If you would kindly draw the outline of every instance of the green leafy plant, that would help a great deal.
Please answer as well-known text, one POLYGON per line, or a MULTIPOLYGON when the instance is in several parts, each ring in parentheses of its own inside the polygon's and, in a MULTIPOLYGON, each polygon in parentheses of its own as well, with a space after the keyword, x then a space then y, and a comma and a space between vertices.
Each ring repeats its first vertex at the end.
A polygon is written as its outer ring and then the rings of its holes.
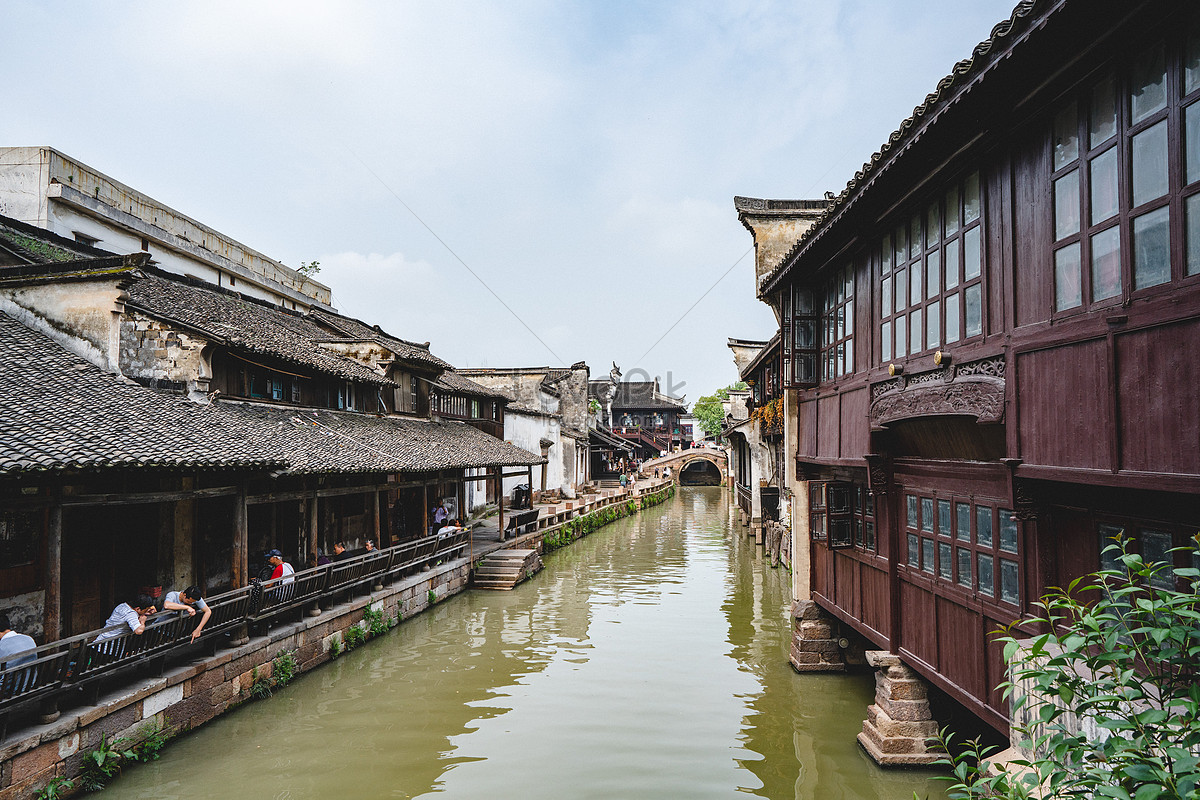
POLYGON ((346 629, 343 637, 346 650, 351 650, 365 643, 367 638, 365 629, 357 625, 353 625, 346 629))
POLYGON ((63 793, 68 791, 74 788, 74 781, 70 779, 60 776, 56 776, 50 780, 46 786, 36 796, 37 800, 59 800, 63 797, 63 793))
POLYGON ((299 672, 299 664, 296 657, 296 651, 288 650, 281 650, 273 661, 272 677, 274 686, 286 686, 299 672))
POLYGON ((269 697, 273 694, 272 684, 269 678, 265 676, 260 676, 258 667, 254 667, 251 674, 251 685, 248 693, 255 699, 262 699, 269 697))
POLYGON ((428 604, 432 605, 436 603, 438 599, 437 595, 435 591, 431 589, 428 591, 427 596, 428 604))
POLYGON ((331 658, 336 658, 343 652, 343 646, 340 638, 334 638, 330 639, 330 644, 329 651, 331 658))
POLYGON ((317 274, 321 271, 320 262, 316 260, 309 262, 302 262, 296 271, 307 277, 311 277, 317 274))
MULTIPOLYGON (((1026 623, 1043 632, 1028 638, 1010 628, 1002 638, 1012 678, 1001 686, 1011 701, 1023 757, 1010 762, 1021 774, 995 770, 988 760, 995 751, 968 741, 966 749, 944 762, 951 767, 951 798, 1105 797, 1132 800, 1200 798, 1200 570, 1146 561, 1120 540, 1104 550, 1119 566, 1073 582, 1065 589, 1054 589, 1037 604, 1038 613, 1026 623)), ((953 738, 944 731, 940 739, 948 752, 953 752, 953 738)), ((1200 540, 1191 551, 1194 564, 1200 556, 1200 540)))
POLYGON ((164 727, 152 722, 142 727, 139 732, 137 744, 133 746, 132 750, 138 762, 147 762, 159 759, 159 751, 164 747, 168 739, 167 733, 164 727))
POLYGON ((103 734, 98 747, 85 756, 79 777, 81 788, 88 792, 100 791, 120 773, 123 763, 136 757, 132 750, 121 750, 118 742, 108 743, 107 734, 103 734))
POLYGON ((363 623, 366 628, 370 638, 372 638, 386 632, 388 627, 384 619, 384 613, 382 609, 377 610, 369 607, 364 610, 364 618, 363 623))

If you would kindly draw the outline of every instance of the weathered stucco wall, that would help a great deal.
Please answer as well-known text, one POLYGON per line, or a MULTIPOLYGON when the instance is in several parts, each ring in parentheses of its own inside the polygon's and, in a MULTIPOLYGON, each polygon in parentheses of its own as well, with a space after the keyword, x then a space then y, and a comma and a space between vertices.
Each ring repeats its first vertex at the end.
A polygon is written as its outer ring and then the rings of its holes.
POLYGON ((185 384, 189 390, 196 390, 198 378, 207 381, 211 372, 202 352, 208 340, 192 336, 167 324, 136 312, 129 312, 121 319, 119 367, 122 373, 140 382, 167 382, 185 384))
POLYGON ((118 371, 118 316, 124 309, 115 281, 79 281, 46 284, 0 290, 0 308, 29 327, 45 333, 69 351, 110 372, 118 371))

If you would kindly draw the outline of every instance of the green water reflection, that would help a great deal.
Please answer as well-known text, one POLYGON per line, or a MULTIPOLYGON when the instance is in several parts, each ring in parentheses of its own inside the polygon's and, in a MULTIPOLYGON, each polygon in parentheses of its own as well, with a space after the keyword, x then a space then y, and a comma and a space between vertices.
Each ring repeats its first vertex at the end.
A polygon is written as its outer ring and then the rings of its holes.
POLYGON ((408 798, 439 794, 455 798, 726 798, 736 793, 771 798, 876 798, 945 797, 928 772, 879 771, 854 743, 873 692, 872 676, 798 676, 787 665, 789 574, 766 565, 750 541, 733 531, 727 495, 718 487, 685 488, 667 504, 607 527, 546 559, 546 569, 512 593, 470 591, 406 622, 390 634, 298 680, 267 701, 248 705, 172 743, 159 762, 134 768, 104 792, 107 798, 408 798))

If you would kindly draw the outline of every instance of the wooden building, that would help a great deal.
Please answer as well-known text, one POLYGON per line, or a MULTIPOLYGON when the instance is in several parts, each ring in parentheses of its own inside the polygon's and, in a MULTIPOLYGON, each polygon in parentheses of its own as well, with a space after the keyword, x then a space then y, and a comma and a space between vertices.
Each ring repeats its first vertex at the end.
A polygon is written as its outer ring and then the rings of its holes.
POLYGON ((1200 8, 1181 0, 1040 0, 1025 2, 939 84, 783 257, 759 275, 759 296, 779 313, 796 552, 798 599, 810 598, 835 619, 891 653, 999 731, 1007 731, 1010 713, 996 685, 1006 678, 1003 654, 988 638, 996 628, 1018 619, 1044 591, 1102 566, 1102 548, 1121 533, 1147 558, 1170 560, 1200 524, 1200 119, 1200 8))
MULTIPOLYGON (((635 456, 641 460, 648 460, 692 441, 692 430, 686 429, 680 419, 686 412, 686 406, 682 400, 660 392, 658 379, 644 381, 619 381, 611 400, 611 432, 635 446, 635 456)), ((599 400, 605 398, 610 385, 607 381, 591 381, 588 395, 599 400)))
MULTIPOLYGON (((0 465, 0 607, 11 612, 19 629, 43 641, 96 629, 115 605, 143 587, 201 586, 207 595, 247 585, 265 551, 278 547, 298 570, 342 540, 353 548, 373 538, 380 547, 427 536, 432 503, 450 496, 461 505, 467 484, 500 483, 504 466, 519 466, 525 475, 543 460, 486 432, 498 422, 469 406, 463 419, 433 415, 431 407, 470 389, 424 344, 408 342, 357 320, 317 307, 301 313, 223 288, 155 270, 146 253, 117 256, 98 253, 56 235, 0 217, 0 465)), ((491 394, 479 386, 471 396, 479 401, 491 394)))

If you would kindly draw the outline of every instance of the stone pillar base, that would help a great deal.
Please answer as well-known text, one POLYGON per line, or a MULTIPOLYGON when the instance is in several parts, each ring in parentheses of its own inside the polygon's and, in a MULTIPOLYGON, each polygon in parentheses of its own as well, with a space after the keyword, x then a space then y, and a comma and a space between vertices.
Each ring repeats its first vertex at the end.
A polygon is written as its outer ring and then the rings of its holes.
POLYGON ((926 684, 916 673, 901 662, 899 657, 883 651, 867 651, 867 663, 876 670, 876 689, 875 703, 869 707, 863 730, 857 737, 860 744, 876 763, 882 766, 910 767, 931 765, 943 757, 942 752, 930 748, 927 740, 936 735, 938 727, 930 712, 926 684))
POLYGON ((799 672, 844 672, 846 667, 842 651, 834 631, 834 621, 812 601, 797 601, 791 612, 795 621, 789 659, 793 669, 799 672))

